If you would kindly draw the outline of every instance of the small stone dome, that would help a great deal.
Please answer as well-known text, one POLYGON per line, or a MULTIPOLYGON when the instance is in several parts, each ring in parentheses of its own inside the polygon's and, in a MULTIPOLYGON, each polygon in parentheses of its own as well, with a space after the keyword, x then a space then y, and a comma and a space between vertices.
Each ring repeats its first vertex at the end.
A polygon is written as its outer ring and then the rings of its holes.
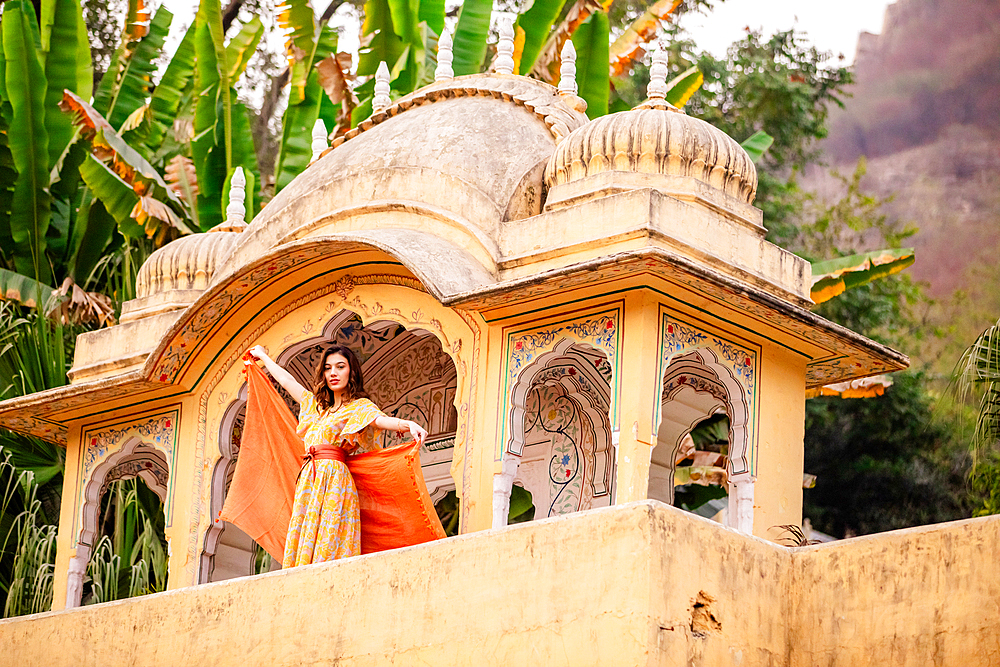
POLYGON ((546 167, 545 182, 548 187, 574 182, 595 174, 611 171, 647 173, 691 177, 746 203, 752 203, 756 193, 757 179, 755 166, 745 150, 732 138, 708 123, 691 117, 668 105, 647 103, 635 109, 600 117, 569 133, 556 148, 546 167))
POLYGON ((240 221, 236 226, 229 223, 224 223, 207 232, 188 235, 175 240, 153 252, 139 269, 136 282, 136 298, 124 303, 122 309, 121 324, 182 309, 193 303, 209 286, 215 273, 232 254, 242 231, 247 225, 240 221))
POLYGON ((140 269, 137 276, 136 293, 138 298, 148 297, 156 293, 172 290, 203 290, 207 288, 216 269, 231 253, 240 233, 214 231, 188 235, 175 240, 152 253, 140 269))

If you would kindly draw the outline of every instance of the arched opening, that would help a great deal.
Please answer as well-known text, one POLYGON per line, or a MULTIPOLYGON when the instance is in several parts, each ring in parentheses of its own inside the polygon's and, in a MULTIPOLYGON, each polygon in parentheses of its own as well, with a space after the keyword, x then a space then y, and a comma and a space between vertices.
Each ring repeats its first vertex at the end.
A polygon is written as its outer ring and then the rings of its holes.
POLYGON ((156 547, 163 547, 164 517, 163 508, 167 498, 169 478, 169 465, 163 452, 132 437, 119 450, 96 467, 84 488, 81 528, 76 547, 76 555, 70 561, 66 606, 75 607, 83 603, 85 593, 89 601, 104 601, 164 589, 166 585, 166 555, 156 547), (146 543, 140 557, 132 558, 133 549, 143 549, 142 540, 146 543), (142 559, 146 564, 133 567, 133 561, 142 559), (124 583, 117 580, 123 571, 127 579, 124 583), (121 484, 132 479, 131 490, 121 484), (94 584, 104 589, 95 595, 94 584))
POLYGON ((542 355, 523 371, 513 389, 511 416, 512 434, 506 448, 503 471, 494 482, 494 527, 506 526, 513 510, 512 489, 523 487, 534 508, 532 518, 545 518, 608 505, 612 503, 614 478, 614 456, 610 418, 612 370, 605 353, 591 346, 562 339, 550 353, 542 355))
MULTIPOLYGON (((747 433, 748 409, 742 397, 743 391, 726 367, 720 365, 711 350, 699 349, 671 357, 663 374, 657 440, 651 456, 648 496, 708 517, 721 513, 725 523, 749 532, 751 527, 737 521, 739 513, 734 511, 734 500, 745 505, 746 493, 733 497, 734 469, 741 470, 734 462, 745 462, 747 455, 747 433)), ((739 481, 749 481, 749 474, 740 474, 739 481)))
MULTIPOLYGON (((455 364, 436 336, 424 329, 410 329, 393 321, 377 320, 365 325, 357 314, 343 309, 333 315, 317 336, 278 351, 274 358, 306 387, 312 387, 314 371, 325 349, 333 343, 350 347, 361 361, 366 390, 373 401, 388 415, 416 421, 428 429, 428 438, 421 452, 422 469, 432 501, 439 503, 455 486, 450 473, 458 420, 456 407, 457 375, 455 364)), ((258 573, 261 569, 262 557, 249 537, 227 522, 217 522, 206 534, 200 577, 202 583, 258 573)), ((227 408, 220 427, 219 442, 221 458, 217 464, 212 483, 212 512, 215 517, 222 506, 238 457, 246 400, 246 385, 227 408)), ((384 433, 380 445, 388 448, 404 441, 402 434, 384 433)), ((299 407, 281 388, 276 387, 296 417, 299 407)), ((270 561, 265 569, 278 569, 279 564, 270 561)))

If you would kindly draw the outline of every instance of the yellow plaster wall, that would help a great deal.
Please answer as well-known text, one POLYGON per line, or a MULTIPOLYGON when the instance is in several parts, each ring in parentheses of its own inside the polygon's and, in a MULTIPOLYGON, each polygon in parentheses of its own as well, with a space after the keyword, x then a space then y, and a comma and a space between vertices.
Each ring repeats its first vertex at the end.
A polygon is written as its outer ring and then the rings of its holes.
POLYGON ((226 665, 533 665, 809 667, 923 666, 986 667, 1000 661, 1000 562, 995 557, 1000 541, 1000 516, 896 532, 792 551, 742 534, 651 500, 457 537, 421 546, 75 610, 0 621, 0 653, 10 664, 66 666, 117 664, 226 665))

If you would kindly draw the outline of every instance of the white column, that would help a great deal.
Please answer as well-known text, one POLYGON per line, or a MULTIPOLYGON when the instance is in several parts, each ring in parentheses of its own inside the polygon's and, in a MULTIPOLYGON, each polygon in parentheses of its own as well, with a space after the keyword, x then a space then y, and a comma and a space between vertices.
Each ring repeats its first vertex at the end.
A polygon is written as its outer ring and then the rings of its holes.
POLYGON ((492 528, 501 528, 506 526, 510 509, 510 498, 514 479, 519 465, 520 457, 508 452, 503 459, 501 472, 494 475, 493 484, 493 511, 492 528))

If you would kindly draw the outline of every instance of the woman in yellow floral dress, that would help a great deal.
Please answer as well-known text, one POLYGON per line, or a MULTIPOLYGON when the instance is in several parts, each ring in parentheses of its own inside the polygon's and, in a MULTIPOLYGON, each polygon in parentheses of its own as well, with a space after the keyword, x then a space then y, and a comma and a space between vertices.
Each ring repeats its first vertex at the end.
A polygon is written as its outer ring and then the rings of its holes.
POLYGON ((426 431, 415 422, 386 416, 365 394, 360 362, 349 348, 337 345, 325 352, 315 372, 313 392, 305 389, 293 376, 270 359, 260 345, 251 349, 250 354, 261 361, 272 376, 300 405, 298 433, 305 441, 304 465, 297 482, 282 564, 283 568, 338 559, 360 554, 360 525, 358 496, 354 482, 345 462, 347 456, 378 449, 375 441, 379 430, 407 432, 419 443, 424 443, 426 431))

